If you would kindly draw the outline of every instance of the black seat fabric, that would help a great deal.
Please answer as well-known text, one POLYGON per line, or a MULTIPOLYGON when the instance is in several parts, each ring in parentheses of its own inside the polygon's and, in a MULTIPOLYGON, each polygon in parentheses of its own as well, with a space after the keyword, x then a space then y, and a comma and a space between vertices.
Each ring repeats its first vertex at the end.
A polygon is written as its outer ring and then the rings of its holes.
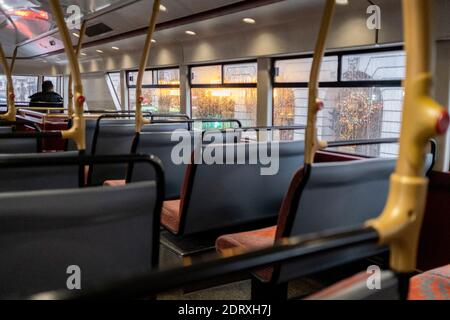
POLYGON ((2 209, 0 213, 0 297, 15 297, 44 292, 50 290, 67 289, 66 284, 70 274, 66 273, 70 266, 78 266, 81 271, 81 285, 83 290, 105 282, 148 272, 157 266, 159 229, 159 216, 154 213, 159 212, 155 182, 145 182, 114 188, 69 189, 56 191, 44 191, 0 194, 2 209))
POLYGON ((3 127, 0 127, 0 134, 5 133, 11 133, 12 131, 12 127, 8 127, 7 126, 3 127))
POLYGON ((35 153, 39 151, 39 138, 7 138, 5 139, 0 139, 0 154, 20 154, 35 153))
MULTIPOLYGON (((66 166, 54 166, 17 168, 3 167, 0 164, 0 192, 27 191, 31 191, 48 189, 77 188, 80 186, 80 178, 79 174, 80 166, 76 165, 66 166)), ((0 160, 4 161, 8 160, 13 162, 16 160, 33 158, 46 159, 51 160, 52 157, 73 157, 78 155, 78 152, 59 152, 58 153, 34 154, 0 155, 0 160)))
MULTIPOLYGON (((157 156, 162 161, 165 172, 165 179, 166 189, 165 191, 166 199, 179 199, 181 190, 187 165, 186 163, 176 164, 172 158, 172 153, 176 145, 178 145, 180 141, 172 141, 172 132, 156 132, 152 133, 146 132, 136 136, 135 146, 133 151, 138 154, 149 154, 157 156)), ((149 165, 139 164, 134 164, 131 178, 131 182, 151 180, 154 179, 154 170, 149 169, 149 165)), ((191 150, 193 150, 194 135, 191 131, 191 150)))
MULTIPOLYGON (((129 154, 130 152, 135 135, 135 126, 128 120, 123 119, 117 120, 104 119, 98 122, 92 149, 92 155, 106 155, 129 154)), ((107 180, 121 180, 126 178, 126 174, 127 166, 125 165, 113 164, 115 165, 99 165, 91 166, 89 174, 89 184, 95 186, 102 185, 107 180)))
MULTIPOLYGON (((180 224, 180 235, 188 235, 208 231, 238 227, 257 222, 270 221, 275 222, 285 193, 294 174, 302 164, 304 160, 304 141, 291 141, 279 143, 279 171, 274 175, 262 175, 261 169, 269 167, 260 163, 256 164, 249 164, 249 156, 254 157, 263 148, 267 148, 273 152, 269 143, 265 142, 259 143, 248 143, 230 144, 234 150, 234 155, 238 154, 238 148, 245 151, 246 164, 229 164, 215 164, 211 165, 201 164, 193 166, 188 184, 189 188, 186 195, 186 199, 182 199, 183 205, 180 224)), ((223 153, 223 162, 226 163, 227 152, 223 153)), ((205 149, 212 145, 202 147, 205 154, 205 149)))
POLYGON ((176 130, 181 130, 179 129, 188 130, 189 128, 189 123, 167 123, 160 124, 156 123, 154 124, 148 124, 143 126, 141 132, 172 132, 176 130))

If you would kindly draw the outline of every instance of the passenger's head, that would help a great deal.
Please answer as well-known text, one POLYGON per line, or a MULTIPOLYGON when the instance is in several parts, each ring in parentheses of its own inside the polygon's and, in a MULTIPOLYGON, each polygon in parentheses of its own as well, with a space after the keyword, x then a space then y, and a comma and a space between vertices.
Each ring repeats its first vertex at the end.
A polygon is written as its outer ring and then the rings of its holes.
POLYGON ((42 91, 45 92, 53 92, 54 90, 54 86, 52 82, 52 81, 47 80, 49 81, 44 81, 42 85, 42 91))

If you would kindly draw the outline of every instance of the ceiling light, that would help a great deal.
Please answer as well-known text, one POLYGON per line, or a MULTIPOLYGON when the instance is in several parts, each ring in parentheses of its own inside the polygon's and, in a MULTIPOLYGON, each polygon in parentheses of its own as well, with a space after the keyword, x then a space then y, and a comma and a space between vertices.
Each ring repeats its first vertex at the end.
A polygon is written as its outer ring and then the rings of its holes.
POLYGON ((185 31, 186 34, 194 36, 195 35, 197 34, 193 31, 187 30, 189 31, 185 31))
POLYGON ((73 35, 78 38, 81 36, 78 34, 79 33, 74 32, 73 35))
POLYGON ((79 53, 83 56, 86 56, 87 54, 83 52, 79 53))
POLYGON ((251 18, 244 18, 243 21, 244 23, 251 24, 255 24, 256 22, 257 21, 251 18))
POLYGON ((114 46, 111 48, 115 50, 120 50, 118 47, 114 46))
POLYGON ((336 0, 336 4, 339 5, 348 5, 349 3, 349 1, 347 0, 336 0))
POLYGON ((101 50, 96 50, 96 52, 101 53, 105 53, 101 50))
POLYGON ((151 40, 152 43, 156 43, 157 41, 154 39, 151 40))
POLYGON ((160 4, 159 10, 163 12, 166 12, 167 10, 167 9, 164 5, 160 4))

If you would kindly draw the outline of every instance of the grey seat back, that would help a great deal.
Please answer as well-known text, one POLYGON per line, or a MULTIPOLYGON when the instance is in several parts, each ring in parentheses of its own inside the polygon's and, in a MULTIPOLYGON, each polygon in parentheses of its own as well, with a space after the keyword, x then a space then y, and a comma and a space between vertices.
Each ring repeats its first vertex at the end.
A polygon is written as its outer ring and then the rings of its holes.
POLYGON ((182 129, 187 130, 189 129, 189 124, 187 123, 164 123, 160 124, 156 123, 154 124, 148 124, 143 126, 141 132, 172 132, 176 130, 182 129))
POLYGON ((81 285, 83 290, 114 280, 147 272, 157 266, 158 258, 159 217, 160 201, 157 205, 157 194, 155 182, 144 182, 116 188, 66 189, 66 190, 0 194, 2 209, 0 213, 0 297, 23 296, 58 289, 67 289, 66 284, 70 275, 66 272, 70 266, 80 267, 81 273, 81 285))
POLYGON ((5 133, 11 133, 12 131, 12 127, 5 126, 1 126, 0 129, 0 134, 5 133))
MULTIPOLYGON (((290 237, 322 232, 328 230, 337 230, 360 226, 369 220, 378 217, 386 206, 390 183, 390 178, 395 169, 397 161, 396 159, 371 159, 358 161, 312 164, 305 178, 307 183, 300 185, 299 198, 294 200, 298 203, 293 209, 294 214, 290 213, 287 219, 283 236, 290 237)), ((298 268, 295 262, 281 266, 278 281, 282 282, 294 279, 298 268)), ((371 255, 369 251, 360 250, 359 252, 353 251, 353 255, 364 257, 371 255)), ((428 154, 426 172, 432 164, 432 156, 428 154)))
MULTIPOLYGON (((92 155, 106 155, 129 154, 135 135, 135 125, 130 123, 131 120, 123 120, 125 119, 115 120, 105 119, 101 121, 97 127, 94 139, 92 151, 92 155)), ((91 166, 89 174, 89 183, 92 185, 102 185, 107 180, 121 180, 126 178, 127 165, 115 164, 113 165, 99 165, 91 166)))
MULTIPOLYGON (((60 166, 41 166, 21 168, 3 167, 0 164, 0 192, 29 191, 68 188, 78 188, 80 185, 80 165, 60 166)), ((45 159, 50 161, 55 157, 73 157, 78 155, 78 152, 64 152, 41 154, 28 154, 6 155, 0 155, 0 160, 4 161, 8 160, 13 162, 16 160, 25 160, 31 158, 45 159)))
MULTIPOLYGON (((176 199, 180 197, 181 188, 184 180, 185 173, 187 166, 187 162, 179 163, 172 158, 172 154, 174 151, 176 146, 180 144, 179 140, 172 141, 172 132, 157 132, 151 133, 147 132, 139 134, 136 138, 134 149, 133 151, 138 154, 148 154, 157 156, 162 161, 165 172, 165 193, 166 199, 176 199)), ((131 182, 151 180, 154 179, 154 170, 150 169, 148 165, 140 164, 134 164, 131 178, 131 182)), ((189 156, 193 150, 194 136, 190 131, 190 141, 187 142, 191 152, 186 150, 189 156)))
POLYGON ((35 153, 39 151, 39 138, 6 138, 4 139, 0 139, 0 154, 20 154, 35 153))
MULTIPOLYGON (((249 164, 249 155, 253 157, 264 148, 268 148, 269 154, 274 151, 268 143, 249 143, 229 144, 232 148, 234 155, 238 154, 238 148, 244 151, 247 164, 219 164, 208 165, 206 164, 194 165, 191 170, 189 185, 182 214, 180 233, 184 235, 210 231, 223 231, 253 225, 256 223, 269 224, 275 223, 285 193, 294 174, 303 163, 304 155, 304 141, 291 141, 279 143, 279 157, 275 159, 279 162, 279 170, 273 175, 262 175, 261 170, 267 166, 260 163, 256 164, 249 164)), ((231 156, 229 152, 224 152, 223 161, 226 163, 227 155, 231 156)), ((204 154, 207 148, 213 145, 203 147, 204 154)))

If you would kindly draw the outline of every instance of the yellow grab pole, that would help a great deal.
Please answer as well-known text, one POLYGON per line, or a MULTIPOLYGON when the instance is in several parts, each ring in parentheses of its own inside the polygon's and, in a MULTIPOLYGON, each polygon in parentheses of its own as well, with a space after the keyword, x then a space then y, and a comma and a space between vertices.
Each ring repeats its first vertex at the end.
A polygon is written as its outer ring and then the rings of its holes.
POLYGON ((306 133, 305 140, 305 165, 312 164, 314 161, 315 154, 317 151, 326 147, 326 142, 320 141, 317 136, 317 128, 316 124, 317 120, 317 114, 323 107, 323 102, 318 100, 318 88, 321 64, 324 54, 327 37, 331 24, 335 6, 335 0, 327 0, 323 14, 318 37, 316 44, 311 71, 309 83, 308 112, 306 133))
POLYGON ((430 98, 430 89, 432 82, 432 76, 430 70, 430 0, 403 0, 403 12, 405 36, 405 44, 407 56, 407 70, 405 84, 405 96, 403 112, 403 121, 400 142, 400 153, 395 173, 391 177, 390 193, 387 204, 381 216, 377 219, 369 222, 368 225, 376 229, 380 236, 381 244, 389 245, 391 249, 391 268, 395 271, 402 273, 412 272, 416 269, 419 238, 425 209, 428 185, 428 180, 423 173, 425 162, 426 147, 429 139, 435 136, 446 132, 449 124, 449 116, 447 111, 430 98))
POLYGON ((136 111, 135 115, 136 123, 136 132, 140 132, 144 124, 148 124, 149 120, 144 118, 142 114, 142 104, 143 100, 142 91, 142 85, 145 71, 150 52, 151 47, 152 43, 152 37, 155 30, 157 18, 160 6, 160 0, 154 0, 151 18, 150 19, 149 26, 145 42, 143 51, 140 62, 137 80, 136 87, 136 111))
POLYGON ((85 127, 84 110, 85 97, 83 95, 83 89, 82 85, 79 65, 73 47, 67 26, 58 0, 50 0, 50 5, 64 45, 66 54, 68 58, 74 83, 76 101, 75 99, 75 113, 73 117, 71 129, 62 132, 63 139, 71 139, 76 143, 78 150, 82 151, 86 149, 85 127))
MULTIPOLYGON (((74 106, 73 83, 72 74, 69 74, 68 83, 68 94, 69 98, 68 103, 68 116, 72 118, 74 111, 74 106)), ((82 24, 79 35, 78 43, 75 52, 76 57, 78 58, 81 51, 83 41, 86 29, 86 19, 82 24)))
POLYGON ((11 69, 7 61, 2 45, 0 44, 0 61, 4 70, 7 82, 7 107, 8 109, 6 114, 0 115, 0 119, 9 121, 13 122, 16 121, 16 117, 15 98, 13 82, 11 69))

